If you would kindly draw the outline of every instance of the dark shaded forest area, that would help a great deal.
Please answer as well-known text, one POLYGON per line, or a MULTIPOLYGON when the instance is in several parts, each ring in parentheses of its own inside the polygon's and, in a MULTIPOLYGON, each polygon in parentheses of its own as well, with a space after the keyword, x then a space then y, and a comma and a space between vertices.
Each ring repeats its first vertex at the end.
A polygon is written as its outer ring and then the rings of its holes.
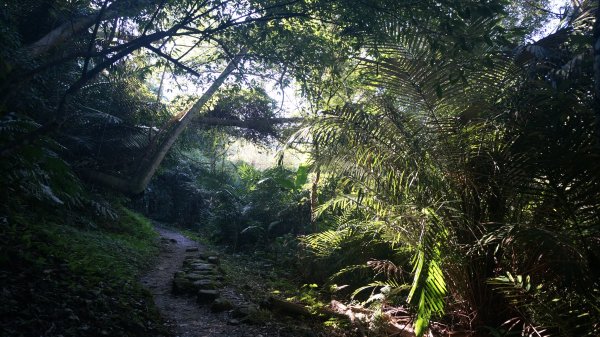
POLYGON ((600 9, 598 1, 492 0, 4 0, 0 7, 0 336, 181 336, 162 302, 189 296, 200 302, 199 313, 218 323, 222 334, 187 331, 184 336, 232 336, 272 334, 276 336, 600 336, 600 9), (177 259, 177 271, 167 279, 174 295, 153 292, 148 276, 169 266, 169 256, 177 259))

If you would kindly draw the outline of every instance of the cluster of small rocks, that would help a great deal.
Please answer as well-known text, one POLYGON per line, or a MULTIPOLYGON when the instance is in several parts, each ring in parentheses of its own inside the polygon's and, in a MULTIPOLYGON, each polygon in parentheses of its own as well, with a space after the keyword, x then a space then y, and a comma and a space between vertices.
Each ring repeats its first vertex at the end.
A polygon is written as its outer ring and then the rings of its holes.
POLYGON ((220 266, 219 256, 200 251, 196 248, 188 248, 185 252, 194 254, 186 256, 181 270, 175 272, 172 285, 172 291, 174 295, 195 296, 199 305, 210 306, 211 311, 215 313, 229 311, 231 318, 228 323, 234 325, 247 322, 251 324, 253 319, 259 311, 259 307, 248 303, 244 303, 240 302, 239 298, 228 298, 229 291, 224 285, 225 276, 224 270, 220 266))

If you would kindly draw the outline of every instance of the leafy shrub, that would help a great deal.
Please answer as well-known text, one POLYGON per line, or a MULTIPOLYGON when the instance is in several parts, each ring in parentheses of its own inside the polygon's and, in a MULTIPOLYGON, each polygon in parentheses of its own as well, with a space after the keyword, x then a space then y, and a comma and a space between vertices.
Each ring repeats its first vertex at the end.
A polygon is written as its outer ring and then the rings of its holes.
POLYGON ((211 205, 209 227, 218 241, 232 245, 233 250, 240 248, 266 248, 278 238, 290 233, 296 235, 305 232, 310 221, 309 213, 308 192, 302 189, 307 179, 307 168, 303 166, 294 171, 279 167, 260 171, 246 164, 239 164, 237 172, 240 182, 236 185, 227 187, 217 193, 211 205))

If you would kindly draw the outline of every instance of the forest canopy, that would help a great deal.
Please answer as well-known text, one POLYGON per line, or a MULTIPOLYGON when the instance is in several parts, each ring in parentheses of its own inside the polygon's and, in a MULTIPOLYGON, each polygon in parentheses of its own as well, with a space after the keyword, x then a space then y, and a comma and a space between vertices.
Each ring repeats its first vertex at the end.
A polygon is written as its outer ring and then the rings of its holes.
POLYGON ((464 0, 424 1, 400 0, 7 0, 0 5, 0 194, 0 225, 19 237, 17 228, 30 226, 25 214, 33 212, 90 212, 110 218, 119 216, 102 193, 136 200, 169 190, 173 195, 156 199, 172 206, 185 198, 186 209, 173 209, 167 218, 182 216, 180 224, 199 224, 211 230, 216 241, 237 249, 273 246, 289 239, 296 243, 293 264, 309 263, 305 281, 331 285, 346 283, 353 291, 344 298, 383 314, 391 307, 406 311, 415 336, 467 331, 476 336, 597 336, 600 332, 600 27, 598 1, 569 1, 559 6, 553 1, 464 0), (306 160, 292 168, 281 165, 261 172, 246 163, 227 163, 230 144, 242 140, 280 151, 280 159, 295 151, 306 160), (296 106, 285 102, 293 94, 296 106))

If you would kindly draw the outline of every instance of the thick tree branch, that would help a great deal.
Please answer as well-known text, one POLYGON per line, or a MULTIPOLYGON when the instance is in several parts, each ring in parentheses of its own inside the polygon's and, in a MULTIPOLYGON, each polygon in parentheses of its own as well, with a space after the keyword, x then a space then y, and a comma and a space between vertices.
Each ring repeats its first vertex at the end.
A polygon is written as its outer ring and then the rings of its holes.
MULTIPOLYGON (((98 35, 98 30, 102 21, 101 19, 108 5, 108 0, 105 0, 99 13, 94 28, 92 35, 88 44, 87 53, 91 53, 93 49, 97 35, 98 35)), ((82 72, 82 76, 84 76, 87 72, 90 60, 90 57, 86 57, 84 63, 84 64, 82 72)))
POLYGON ((193 124, 198 125, 221 126, 231 126, 240 128, 253 129, 258 130, 258 131, 267 129, 277 124, 298 123, 304 121, 304 118, 293 117, 291 118, 267 118, 243 120, 222 118, 212 117, 202 117, 194 119, 193 124))

